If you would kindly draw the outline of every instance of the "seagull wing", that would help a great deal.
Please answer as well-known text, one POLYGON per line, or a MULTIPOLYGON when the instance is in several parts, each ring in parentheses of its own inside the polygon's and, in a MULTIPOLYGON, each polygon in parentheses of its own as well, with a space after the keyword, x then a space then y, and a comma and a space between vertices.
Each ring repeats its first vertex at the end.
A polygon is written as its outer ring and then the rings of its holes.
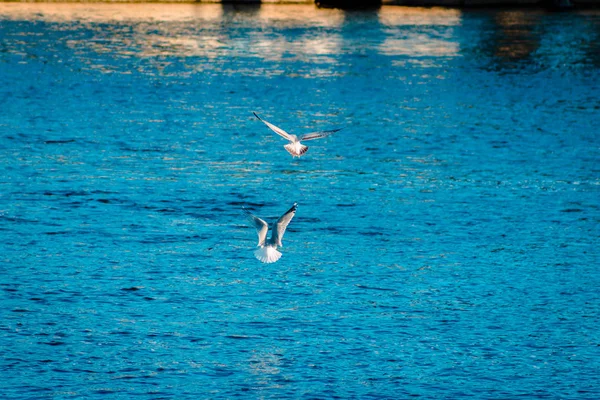
POLYGON ((255 216, 248 211, 244 207, 243 210, 246 215, 249 222, 256 228, 258 236, 258 246, 265 246, 266 237, 268 232, 268 224, 263 220, 255 216))
POLYGON ((284 214, 283 214, 273 226, 272 241, 279 246, 283 246, 281 241, 288 225, 294 216, 296 212, 297 208, 297 203, 293 203, 295 204, 284 214))
POLYGON ((324 131, 314 132, 306 134, 300 138, 300 141, 305 141, 323 138, 328 136, 345 128, 337 128, 339 129, 328 130, 324 131))
POLYGON ((286 132, 282 129, 260 118, 257 114, 253 112, 254 115, 262 122, 266 125, 277 134, 290 141, 293 142, 295 141, 295 137, 294 137, 286 132))

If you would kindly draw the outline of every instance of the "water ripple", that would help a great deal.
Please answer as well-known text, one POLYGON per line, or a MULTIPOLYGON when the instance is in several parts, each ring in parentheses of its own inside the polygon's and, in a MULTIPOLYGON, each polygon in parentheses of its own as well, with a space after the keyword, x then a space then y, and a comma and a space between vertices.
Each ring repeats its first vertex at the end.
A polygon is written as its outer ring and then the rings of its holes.
POLYGON ((306 5, 134 4, 0 4, 0 100, 4 114, 0 126, 0 283, 3 395, 12 398, 65 397, 230 398, 234 397, 295 398, 516 397, 597 398, 598 273, 597 265, 600 218, 597 135, 600 14, 595 10, 553 14, 538 10, 469 10, 386 7, 376 10, 345 12, 306 5), (296 200, 300 209, 285 236, 282 260, 273 265, 259 265, 252 255, 257 236, 243 218, 242 205, 272 222, 296 200), (311 143, 306 157, 292 160, 282 147, 285 142, 256 121, 253 110, 296 134, 345 125, 337 135, 311 143))

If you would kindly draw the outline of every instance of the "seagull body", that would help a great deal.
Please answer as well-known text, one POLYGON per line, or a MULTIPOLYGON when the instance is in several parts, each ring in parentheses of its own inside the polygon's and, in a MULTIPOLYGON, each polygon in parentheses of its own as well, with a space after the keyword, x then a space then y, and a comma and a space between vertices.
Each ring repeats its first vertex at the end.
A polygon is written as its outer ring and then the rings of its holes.
POLYGON ((299 138, 298 136, 290 134, 278 127, 262 119, 255 113, 253 113, 257 118, 277 134, 290 141, 291 142, 283 147, 294 157, 300 157, 306 153, 309 147, 304 145, 300 142, 302 141, 313 140, 326 137, 344 128, 340 128, 331 130, 308 133, 299 138))
POLYGON ((263 220, 253 215, 245 209, 244 210, 251 225, 256 228, 258 235, 258 249, 254 251, 254 254, 257 259, 264 263, 273 263, 279 260, 282 255, 277 249, 277 247, 282 247, 282 239, 288 225, 296 213, 297 203, 293 203, 295 204, 272 225, 272 234, 270 239, 267 239, 267 235, 269 228, 267 223, 263 220))

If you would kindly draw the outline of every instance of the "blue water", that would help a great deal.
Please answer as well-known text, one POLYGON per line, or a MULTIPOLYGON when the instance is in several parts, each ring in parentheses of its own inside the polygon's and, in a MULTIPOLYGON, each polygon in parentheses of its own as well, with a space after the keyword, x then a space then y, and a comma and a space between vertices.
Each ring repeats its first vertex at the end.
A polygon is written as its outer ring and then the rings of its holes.
POLYGON ((393 8, 361 12, 316 9, 312 6, 128 5, 45 5, 5 4, 0 6, 0 382, 2 396, 13 399, 54 398, 212 398, 496 398, 600 399, 600 253, 600 11, 549 13, 538 10, 460 10, 393 8), (257 237, 240 212, 243 204, 270 222, 297 201, 300 207, 284 238, 283 257, 275 264, 260 264, 253 256, 257 237), (293 133, 347 126, 332 137, 312 142, 305 157, 293 160, 283 148, 285 142, 254 118, 252 111, 293 133))

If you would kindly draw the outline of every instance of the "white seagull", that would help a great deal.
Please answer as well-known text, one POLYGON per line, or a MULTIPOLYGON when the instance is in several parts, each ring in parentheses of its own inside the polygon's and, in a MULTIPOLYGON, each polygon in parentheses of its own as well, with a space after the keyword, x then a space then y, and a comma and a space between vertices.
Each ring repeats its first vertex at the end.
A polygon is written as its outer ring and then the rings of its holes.
POLYGON ((302 144, 301 141, 305 141, 324 138, 344 128, 341 128, 330 130, 308 133, 299 138, 295 135, 289 134, 282 129, 262 119, 254 112, 253 113, 256 117, 276 133, 291 142, 283 147, 294 157, 300 157, 308 151, 308 147, 302 144))
POLYGON ((244 210, 250 223, 256 228, 258 235, 258 249, 254 251, 254 254, 257 259, 264 263, 273 263, 279 260, 283 254, 277 250, 277 246, 282 247, 282 239, 288 225, 296 213, 297 207, 297 203, 293 203, 295 204, 272 225, 272 234, 270 239, 267 239, 267 235, 269 228, 267 223, 263 220, 253 215, 244 208, 244 210))

